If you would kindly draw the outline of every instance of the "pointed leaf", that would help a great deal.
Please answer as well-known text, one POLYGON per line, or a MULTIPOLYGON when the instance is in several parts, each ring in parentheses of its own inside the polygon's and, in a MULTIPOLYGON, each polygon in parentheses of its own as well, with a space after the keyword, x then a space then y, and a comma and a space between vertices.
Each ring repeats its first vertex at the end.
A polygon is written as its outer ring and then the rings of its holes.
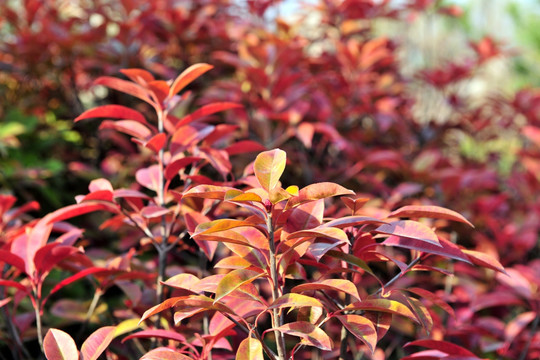
POLYGON ((499 261, 490 255, 488 254, 477 251, 465 249, 460 250, 470 259, 473 264, 495 270, 505 274, 507 274, 507 272, 499 261))
POLYGON ((194 163, 202 159, 201 157, 193 157, 187 156, 189 157, 185 157, 177 159, 173 161, 168 165, 167 166, 165 170, 165 176, 167 180, 169 180, 173 178, 178 174, 180 170, 185 168, 185 167, 194 163))
POLYGON ((282 333, 302 338, 302 343, 306 345, 312 346, 322 349, 320 350, 330 351, 333 345, 332 341, 328 335, 320 328, 308 322, 301 321, 297 321, 283 325, 277 328, 282 333))
POLYGON ((145 117, 139 112, 130 108, 124 106, 118 105, 104 105, 88 110, 84 112, 76 118, 75 117, 74 123, 84 119, 93 118, 107 118, 118 119, 133 120, 143 124, 147 124, 145 117))
POLYGON ((154 102, 149 98, 148 93, 144 88, 137 84, 121 79, 108 76, 104 76, 97 79, 94 83, 96 85, 102 85, 121 92, 134 96, 150 104, 154 105, 154 102))
POLYGON ((232 187, 209 185, 199 185, 190 189, 184 194, 183 198, 190 197, 195 197, 222 200, 224 199, 226 193, 231 190, 236 190, 232 187))
POLYGON ((467 257, 460 248, 451 242, 441 237, 438 238, 440 246, 435 245, 422 241, 416 239, 412 239, 404 237, 390 236, 381 244, 388 246, 393 246, 416 250, 428 253, 442 256, 465 262, 470 264, 471 263, 467 257))
POLYGON ((1 249, 0 250, 0 263, 3 262, 12 266, 13 266, 23 273, 25 272, 25 264, 23 259, 15 254, 12 253, 12 252, 1 249))
POLYGON ((434 304, 438 306, 449 314, 453 317, 455 317, 455 313, 452 307, 451 307, 443 300, 435 294, 427 290, 421 288, 414 287, 410 288, 402 289, 413 293, 421 297, 430 301, 434 304))
POLYGON ((393 235, 410 239, 418 240, 432 244, 436 246, 442 247, 437 236, 434 231, 425 225, 415 221, 407 220, 401 220, 388 223, 380 226, 372 232, 389 235, 393 235))
POLYGON ((282 174, 283 174, 286 164, 286 153, 280 149, 276 149, 264 152, 263 152, 258 155, 254 163, 253 168, 258 181, 265 190, 270 191, 276 187, 282 174))
POLYGON ((358 315, 335 315, 349 331, 357 338, 367 345, 372 355, 377 343, 377 333, 373 324, 370 320, 362 316, 358 315))
POLYGON ((25 292, 28 292, 29 288, 28 290, 27 287, 16 281, 0 279, 0 286, 2 286, 13 287, 25 292))
POLYGON ((410 342, 404 345, 404 347, 415 346, 419 346, 443 352, 449 355, 470 357, 472 358, 479 359, 475 354, 464 348, 455 344, 449 342, 437 340, 432 340, 427 339, 423 340, 418 340, 410 342))
POLYGON ((96 360, 106 349, 115 336, 116 326, 105 326, 107 327, 102 327, 91 334, 84 342, 81 348, 81 354, 82 360, 96 360))
POLYGON ((151 350, 140 358, 140 360, 192 360, 192 358, 179 353, 169 348, 162 347, 151 350))
POLYGON ((387 222, 375 218, 364 216, 347 216, 336 219, 332 220, 322 225, 324 227, 331 227, 342 228, 361 225, 370 224, 376 225, 387 224, 387 222))
POLYGON ((322 237, 333 241, 340 242, 349 243, 348 237, 346 233, 342 230, 338 228, 328 227, 321 227, 317 228, 297 231, 289 235, 286 239, 292 239, 304 237, 322 237))
POLYGON ((292 288, 291 291, 296 293, 308 291, 325 290, 337 291, 344 292, 352 296, 355 300, 360 300, 359 294, 355 284, 348 280, 342 279, 325 279, 325 280, 304 284, 298 285, 292 288))
POLYGON ((118 209, 117 205, 112 203, 94 200, 86 202, 67 206, 46 215, 43 219, 48 224, 59 222, 71 218, 88 213, 93 212, 100 210, 106 211, 114 213, 118 213, 118 209))
POLYGON ((194 292, 199 292, 194 290, 196 285, 199 283, 200 279, 192 274, 186 273, 182 273, 174 276, 169 279, 162 284, 169 286, 179 289, 183 289, 188 290, 194 292))
POLYGON ((216 102, 218 103, 213 103, 203 106, 197 110, 190 114, 182 118, 175 126, 176 130, 180 127, 188 124, 199 119, 213 114, 219 112, 235 108, 240 108, 244 107, 240 104, 228 102, 216 102))
POLYGON ((224 149, 229 155, 234 155, 247 153, 254 152, 261 152, 267 150, 264 146, 254 141, 248 140, 243 140, 235 142, 229 146, 224 149))
POLYGON ((200 64, 195 64, 191 66, 182 72, 175 80, 171 86, 169 94, 169 98, 175 95, 197 78, 206 72, 213 68, 213 66, 208 64, 202 63, 198 63, 200 64))
POLYGON ((77 349, 76 345, 73 339, 70 335, 63 331, 56 329, 50 328, 44 338, 43 344, 43 348, 45 355, 48 360, 79 360, 79 353, 77 349))
POLYGON ((146 140, 151 138, 153 134, 152 130, 143 124, 132 120, 121 120, 115 121, 105 120, 100 124, 99 129, 112 129, 122 133, 124 133, 144 142, 146 140))
POLYGON ((241 342, 236 353, 236 357, 235 360, 264 360, 263 352, 263 348, 261 342, 257 339, 250 337, 248 337, 241 342))
POLYGON ((416 317, 407 306, 399 302, 394 300, 384 299, 365 299, 365 300, 348 305, 344 310, 346 311, 351 310, 366 310, 386 312, 399 315, 404 316, 418 323, 418 319, 416 317))
POLYGON ((433 206, 409 205, 400 208, 390 213, 387 217, 402 217, 417 218, 424 217, 451 220, 461 222, 470 225, 471 227, 475 227, 467 219, 460 214, 454 211, 441 207, 437 206, 433 206))
POLYGON ((147 83, 155 80, 154 76, 149 72, 143 69, 133 68, 129 68, 127 69, 123 69, 119 70, 119 71, 133 81, 138 82, 142 82, 140 81, 147 83))
POLYGON ((219 300, 232 292, 244 284, 253 282, 256 279, 264 275, 265 274, 256 271, 245 269, 238 269, 234 270, 223 277, 217 286, 216 292, 215 301, 219 301, 219 300))
POLYGON ((278 298, 274 301, 272 303, 268 308, 269 309, 288 307, 296 308, 299 307, 323 307, 322 303, 318 299, 308 296, 300 294, 294 293, 290 293, 283 295, 278 298))
POLYGON ((299 204, 331 197, 345 195, 354 195, 355 193, 351 190, 345 188, 337 184, 329 182, 322 182, 309 185, 299 190, 298 196, 293 197, 287 202, 286 209, 289 209, 299 204))
POLYGON ((183 343, 186 342, 185 336, 181 334, 174 331, 159 329, 154 329, 152 330, 145 330, 134 333, 122 339, 122 344, 126 341, 131 339, 142 338, 158 338, 171 340, 178 341, 183 343))
POLYGON ((162 311, 170 308, 175 306, 178 301, 182 299, 185 299, 187 297, 175 297, 167 299, 158 305, 156 305, 144 312, 139 322, 139 324, 150 317, 162 311))

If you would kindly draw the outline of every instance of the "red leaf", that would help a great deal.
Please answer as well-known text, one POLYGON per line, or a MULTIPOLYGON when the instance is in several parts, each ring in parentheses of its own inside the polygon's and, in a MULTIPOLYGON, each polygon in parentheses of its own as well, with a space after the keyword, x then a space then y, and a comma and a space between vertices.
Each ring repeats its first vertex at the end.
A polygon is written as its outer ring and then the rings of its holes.
POLYGON ((354 226, 369 224, 378 225, 383 224, 387 224, 387 222, 375 218, 364 216, 347 216, 336 219, 332 220, 322 225, 324 227, 330 227, 343 228, 347 227, 354 226))
POLYGON ((195 64, 191 66, 184 71, 176 78, 171 87, 169 93, 169 98, 175 95, 197 78, 214 67, 210 65, 203 63, 198 63, 200 64, 195 64))
POLYGON ((0 286, 14 287, 24 292, 28 292, 28 290, 25 286, 20 283, 16 281, 6 280, 0 279, 0 286))
POLYGON ((96 360, 103 353, 115 336, 116 326, 107 326, 100 328, 94 332, 86 339, 82 345, 81 350, 81 360, 96 360))
POLYGON ((249 140, 242 140, 236 142, 229 146, 224 149, 229 155, 234 155, 247 153, 252 152, 257 152, 266 151, 267 149, 262 145, 257 142, 249 140))
POLYGON ((381 244, 388 246, 393 246, 416 250, 428 253, 442 256, 465 262, 470 264, 471 263, 467 257, 458 246, 443 238, 438 238, 440 246, 433 245, 433 244, 418 240, 404 237, 390 236, 381 244))
POLYGON ((327 290, 344 292, 352 296, 355 300, 360 300, 359 294, 355 284, 348 280, 342 279, 327 279, 311 283, 298 285, 292 288, 291 291, 296 293, 308 291, 327 290))
POLYGON ((460 249, 470 259, 473 264, 495 270, 505 274, 507 273, 502 264, 493 257, 485 253, 480 252, 466 249, 460 249))
POLYGON ((181 334, 173 331, 158 329, 153 330, 144 330, 130 335, 122 339, 122 343, 128 340, 136 338, 160 338, 165 339, 172 340, 184 343, 186 342, 186 338, 181 334))
POLYGON ((398 221, 394 221, 380 226, 372 232, 389 235, 394 235, 398 237, 404 237, 409 239, 413 239, 432 244, 438 247, 442 247, 435 232, 425 225, 422 224, 415 221, 407 220, 402 220, 398 221))
POLYGON ((218 103, 213 103, 203 106, 197 110, 190 114, 182 118, 175 126, 176 130, 180 127, 188 124, 199 119, 213 114, 219 112, 235 108, 240 108, 244 107, 240 104, 228 102, 216 102, 218 103))
POLYGON ((125 75, 130 79, 135 82, 141 83, 148 83, 155 80, 154 76, 149 72, 143 69, 134 68, 130 68, 128 69, 121 69, 120 72, 125 75))
POLYGON ((299 190, 298 195, 289 199, 285 208, 289 209, 299 204, 306 202, 318 200, 330 197, 345 195, 354 195, 355 193, 351 190, 345 188, 337 184, 329 182, 322 182, 309 185, 299 190))
POLYGON ((12 253, 12 252, 0 249, 0 263, 3 262, 10 265, 15 267, 22 272, 25 272, 25 264, 23 259, 15 254, 12 253))
POLYGON ((62 288, 80 279, 89 275, 98 273, 103 272, 112 272, 109 269, 100 267, 92 267, 83 270, 67 278, 56 284, 50 292, 48 296, 48 297, 58 291, 62 288))
POLYGON ((141 215, 145 218, 154 218, 163 216, 171 212, 171 210, 163 207, 154 205, 144 207, 141 211, 141 215))
POLYGON ((156 153, 163 149, 167 139, 167 135, 164 133, 158 133, 146 142, 145 141, 144 146, 150 149, 156 153))
POLYGON ((34 262, 36 271, 40 274, 45 274, 49 271, 61 261, 70 256, 80 251, 79 249, 72 246, 63 246, 58 243, 49 243, 41 248, 37 251, 34 257, 34 262))
POLYGON ((403 346, 405 347, 412 346, 419 346, 441 351, 449 355, 466 356, 466 357, 479 358, 475 354, 464 348, 460 346, 445 341, 435 340, 417 340, 415 341, 409 342, 403 346))
POLYGON ((108 76, 104 76, 97 79, 94 83, 96 85, 102 85, 121 92, 134 96, 154 106, 156 104, 149 98, 147 90, 140 86, 134 83, 124 80, 108 76))
POLYGON ((187 166, 192 164, 202 159, 201 157, 193 157, 189 156, 173 160, 166 168, 165 171, 165 176, 167 180, 169 180, 173 178, 177 175, 178 175, 179 171, 187 166))
POLYGON ((44 338, 43 347, 45 355, 48 360, 79 360, 79 353, 75 343, 71 336, 63 331, 57 329, 51 328, 49 330, 44 338))
POLYGON ((443 219, 451 220, 460 222, 465 223, 473 227, 475 226, 471 223, 460 214, 456 212, 442 207, 434 206, 417 206, 411 205, 402 207, 390 213, 387 217, 401 217, 418 218, 423 217, 443 219))
POLYGON ((377 333, 374 326, 372 322, 366 318, 362 316, 356 315, 335 315, 342 323, 353 335, 359 339, 368 346, 369 349, 372 355, 373 354, 377 341, 377 333))
POLYGON ((159 177, 160 179, 159 173, 160 169, 158 165, 153 165, 147 168, 143 168, 138 170, 135 175, 137 182, 141 185, 153 191, 157 192, 160 186, 159 181, 159 177))
POLYGON ((117 131, 121 132, 134 137, 140 140, 145 141, 150 138, 153 134, 151 130, 145 125, 135 121, 131 120, 123 120, 113 121, 107 120, 102 122, 99 128, 100 130, 105 129, 113 129, 117 131))
POLYGON ((174 307, 177 302, 182 299, 184 299, 187 297, 175 297, 167 299, 158 305, 156 305, 144 312, 139 322, 139 324, 143 321, 152 316, 164 310, 174 307))
POLYGON ((142 356, 140 360, 192 360, 192 358, 188 357, 177 352, 169 348, 161 347, 152 350, 142 356))
POLYGON ((342 230, 338 228, 328 227, 321 227, 317 228, 297 231, 289 235, 286 239, 293 239, 303 237, 320 237, 334 241, 339 242, 349 243, 348 237, 346 233, 342 230))
POLYGON ((77 122, 84 119, 93 118, 107 118, 118 119, 133 120, 139 122, 143 124, 147 124, 145 117, 139 112, 135 110, 119 105, 104 105, 85 111, 73 121, 77 122))
POLYGON ((319 348, 326 351, 330 351, 333 345, 332 341, 328 335, 320 328, 308 322, 302 321, 298 321, 283 325, 277 328, 282 333, 302 338, 302 343, 319 348))
POLYGON ((88 213, 97 211, 102 210, 114 213, 118 213, 118 209, 117 205, 108 202, 96 201, 92 200, 83 203, 71 205, 65 207, 55 211, 47 215, 43 219, 48 224, 59 222, 71 218, 88 213))

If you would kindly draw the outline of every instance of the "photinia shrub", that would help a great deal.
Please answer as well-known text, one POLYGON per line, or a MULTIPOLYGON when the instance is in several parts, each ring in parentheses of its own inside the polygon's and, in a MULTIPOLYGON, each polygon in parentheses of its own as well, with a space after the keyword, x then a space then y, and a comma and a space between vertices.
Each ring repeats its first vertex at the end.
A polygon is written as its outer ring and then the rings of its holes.
MULTIPOLYGON (((351 190, 332 182, 315 183, 300 188, 282 178, 287 162, 287 154, 279 149, 260 152, 236 179, 229 156, 261 150, 263 146, 248 140, 233 142, 234 127, 208 123, 214 113, 239 108, 235 103, 208 104, 182 118, 171 115, 184 96, 177 94, 212 66, 196 63, 171 82, 157 80, 145 70, 127 69, 122 71, 131 81, 108 77, 99 78, 96 83, 134 96, 150 105, 155 113, 155 126, 141 112, 119 105, 107 105, 88 110, 75 119, 106 118, 99 127, 126 133, 147 155, 148 163, 134 174, 137 186, 116 190, 106 178, 91 181, 88 194, 77 197, 77 203, 56 211, 4 239, 2 284, 17 300, 5 317, 11 325, 16 323, 15 314, 25 295, 31 299, 39 344, 48 360, 67 358, 97 359, 104 350, 115 355, 115 347, 134 347, 143 353, 141 359, 206 359, 210 358, 263 359, 311 358, 316 351, 327 357, 354 358, 362 354, 374 358, 381 357, 383 337, 395 324, 420 325, 418 336, 427 338, 407 344, 432 348, 448 356, 476 356, 458 345, 430 338, 456 313, 441 294, 423 287, 422 280, 408 275, 419 270, 450 274, 440 267, 441 260, 455 260, 505 273, 504 269, 492 256, 455 245, 444 230, 450 221, 473 225, 459 213, 437 206, 407 205, 391 212, 375 206, 351 190), (101 300, 114 285, 126 294, 125 308, 113 311, 113 327, 102 323, 82 344, 80 354, 72 336, 52 326, 43 338, 42 319, 51 296, 77 280, 91 276, 96 292, 83 320, 83 328, 90 325, 101 300), (111 257, 106 264, 74 244, 84 233, 63 220, 100 210, 113 214, 101 227, 119 233, 119 248, 131 249, 121 256, 111 257), (74 273, 53 285, 45 279, 55 267, 74 273), (141 328, 114 345, 113 338, 141 328), (158 255, 148 258, 148 248, 153 247, 158 255), (53 230, 63 235, 48 241, 53 230), (444 312, 435 312, 433 304, 444 312)), ((50 309, 60 316, 68 302, 60 298, 50 309)), ((21 345, 20 355, 29 355, 21 345)), ((12 337, 20 336, 14 326, 12 337)), ((3 301, 4 310, 10 301, 3 301)))

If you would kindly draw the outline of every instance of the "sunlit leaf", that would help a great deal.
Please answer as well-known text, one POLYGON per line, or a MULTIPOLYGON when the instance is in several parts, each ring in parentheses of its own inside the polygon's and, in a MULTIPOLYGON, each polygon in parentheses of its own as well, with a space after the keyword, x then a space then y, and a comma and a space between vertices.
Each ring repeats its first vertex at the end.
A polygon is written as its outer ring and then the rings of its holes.
POLYGON ((261 342, 257 339, 250 337, 248 337, 241 342, 236 352, 236 360, 264 360, 263 352, 263 348, 261 342))
POLYGON ((488 254, 481 252, 472 250, 464 249, 460 250, 470 259, 472 263, 476 265, 481 266, 498 271, 504 274, 508 274, 504 268, 500 262, 496 259, 488 254))
POLYGON ((346 195, 354 195, 353 191, 345 188, 337 184, 328 182, 322 182, 309 185, 299 190, 298 195, 291 198, 287 203, 286 208, 288 209, 305 202, 313 201, 335 196, 346 195))
POLYGON ((322 350, 330 351, 333 345, 332 341, 328 335, 320 328, 308 322, 300 321, 284 324, 276 329, 281 332, 288 335, 296 336, 301 338, 303 344, 316 347, 322 350))
POLYGON ((419 322, 415 315, 407 306, 399 302, 394 300, 384 299, 365 299, 365 300, 348 305, 344 310, 366 310, 386 312, 404 316, 416 322, 419 322))
POLYGON ((79 360, 79 353, 77 349, 76 345, 72 337, 64 331, 52 328, 48 330, 48 331, 44 338, 43 344, 43 348, 45 355, 48 360, 79 360))
POLYGON ((327 290, 333 291, 344 292, 352 296, 355 300, 360 300, 359 294, 355 284, 348 280, 342 279, 325 279, 325 280, 313 282, 311 283, 298 285, 292 288, 291 291, 296 293, 308 291, 327 290))
POLYGON ((253 166, 254 171, 257 178, 262 187, 268 191, 270 191, 276 187, 285 168, 286 164, 286 154, 283 150, 275 149, 274 150, 266 151, 259 154, 256 159, 253 166))
POLYGON ((300 294, 294 293, 289 293, 281 296, 271 303, 268 309, 280 308, 287 307, 297 308, 298 307, 323 307, 322 303, 318 299, 308 296, 300 294))
POLYGON ((195 64, 191 66, 182 72, 175 80, 171 86, 169 94, 169 98, 175 95, 197 78, 206 72, 213 68, 213 66, 208 64, 202 63, 198 63, 200 64, 195 64))
POLYGON ((185 342, 186 340, 185 336, 181 334, 174 331, 159 329, 154 329, 150 330, 145 330, 137 332, 126 337, 122 339, 122 343, 126 341, 131 339, 144 338, 158 338, 172 340, 181 342, 185 342))
POLYGON ((287 239, 293 239, 303 237, 320 237, 334 241, 339 242, 349 243, 348 237, 346 233, 342 230, 338 228, 326 227, 318 227, 318 228, 302 230, 294 232, 287 237, 287 239))
POLYGON ((264 275, 265 274, 256 271, 245 269, 238 269, 232 271, 223 277, 219 283, 216 290, 216 294, 215 301, 218 301, 225 296, 229 294, 245 283, 250 283, 256 279, 264 275))
POLYGON ((192 113, 183 117, 175 126, 177 129, 182 126, 186 125, 192 122, 213 114, 223 111, 236 108, 240 108, 244 107, 241 104, 229 102, 216 102, 218 103, 213 103, 205 105, 201 107, 192 113))
POLYGON ((435 232, 425 225, 415 221, 407 220, 402 220, 396 221, 387 224, 383 224, 372 232, 389 235, 393 235, 406 238, 418 240, 432 244, 441 247, 439 240, 435 232))
POLYGON ((387 217, 400 217, 417 218, 424 217, 451 220, 461 222, 470 225, 471 227, 475 227, 467 219, 460 214, 456 212, 442 207, 436 206, 413 205, 409 205, 400 208, 390 213, 387 217))
POLYGON ((373 324, 370 320, 362 316, 358 315, 336 315, 335 317, 339 319, 344 326, 357 338, 367 345, 371 353, 373 354, 375 348, 378 340, 377 333, 373 324))
POLYGON ((192 358, 179 353, 169 348, 162 347, 151 350, 140 358, 140 360, 192 360, 192 358))
POLYGON ((123 119, 128 120, 134 120, 143 124, 147 124, 145 117, 139 112, 130 108, 124 106, 118 105, 104 105, 86 111, 73 120, 77 122, 84 119, 95 118, 123 119))
POLYGON ((94 332, 86 339, 82 345, 81 350, 81 360, 96 360, 106 349, 115 336, 116 328, 115 326, 107 326, 100 328, 94 332))
POLYGON ((191 197, 207 198, 211 199, 222 200, 224 199, 226 193, 231 190, 236 190, 233 188, 224 186, 206 185, 199 185, 190 189, 184 193, 184 198, 191 197))

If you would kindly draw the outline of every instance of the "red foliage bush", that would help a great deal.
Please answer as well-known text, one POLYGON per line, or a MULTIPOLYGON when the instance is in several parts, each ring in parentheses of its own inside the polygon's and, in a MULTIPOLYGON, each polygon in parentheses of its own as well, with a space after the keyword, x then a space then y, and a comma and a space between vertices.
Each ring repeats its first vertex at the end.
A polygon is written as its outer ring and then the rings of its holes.
POLYGON ((321 18, 316 39, 300 34, 295 23, 277 19, 273 30, 262 21, 273 1, 249 3, 249 11, 226 1, 200 1, 178 6, 168 1, 148 3, 136 0, 81 6, 76 16, 59 6, 28 0, 21 15, 7 3, 0 5, 13 32, 0 51, 3 68, 1 89, 6 106, 19 106, 39 114, 57 103, 67 106, 57 113, 75 119, 78 129, 92 129, 86 119, 101 117, 100 136, 112 144, 103 154, 99 165, 106 178, 91 180, 88 194, 78 196, 75 203, 32 221, 25 212, 38 209, 36 202, 16 209, 13 195, 0 196, 1 340, 17 346, 0 345, 0 351, 14 358, 95 359, 105 352, 110 359, 238 359, 333 358, 410 359, 477 358, 536 359, 540 353, 539 304, 538 219, 540 95, 537 89, 524 89, 511 96, 493 95, 474 103, 458 92, 459 84, 472 78, 488 61, 506 54, 490 37, 470 43, 472 57, 405 75, 399 58, 400 42, 375 33, 372 20, 411 21, 423 12, 457 17, 456 7, 443 7, 433 1, 411 1, 401 10, 386 2, 324 0, 315 8, 321 18), (415 110, 414 88, 428 88, 444 102, 443 121, 421 118, 415 110), (83 112, 80 100, 93 82, 113 90, 101 105, 83 112), (489 147, 510 135, 519 142, 518 150, 489 147), (79 228, 64 221, 93 212, 79 228))

